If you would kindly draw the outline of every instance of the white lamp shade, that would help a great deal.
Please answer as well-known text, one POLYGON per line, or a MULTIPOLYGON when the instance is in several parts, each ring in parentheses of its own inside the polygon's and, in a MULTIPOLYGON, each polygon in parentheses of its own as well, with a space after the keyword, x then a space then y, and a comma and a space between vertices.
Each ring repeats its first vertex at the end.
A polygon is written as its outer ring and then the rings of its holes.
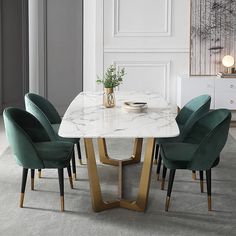
POLYGON ((223 57, 222 62, 223 65, 228 68, 233 66, 234 64, 234 58, 232 57, 233 56, 227 55, 223 57))

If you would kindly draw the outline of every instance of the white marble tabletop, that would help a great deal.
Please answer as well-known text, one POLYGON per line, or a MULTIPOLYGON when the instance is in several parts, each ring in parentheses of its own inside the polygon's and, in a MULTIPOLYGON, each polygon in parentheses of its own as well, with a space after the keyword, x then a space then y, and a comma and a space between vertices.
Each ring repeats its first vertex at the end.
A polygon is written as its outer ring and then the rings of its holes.
POLYGON ((112 108, 104 108, 102 104, 103 97, 101 93, 82 92, 74 99, 68 108, 62 120, 59 131, 59 136, 70 138, 127 138, 174 137, 179 135, 179 130, 175 118, 176 115, 170 105, 157 93, 143 92, 115 92, 116 100, 116 107, 112 108), (125 112, 122 108, 123 102, 147 102, 148 108, 146 112, 142 113, 135 113, 125 112))

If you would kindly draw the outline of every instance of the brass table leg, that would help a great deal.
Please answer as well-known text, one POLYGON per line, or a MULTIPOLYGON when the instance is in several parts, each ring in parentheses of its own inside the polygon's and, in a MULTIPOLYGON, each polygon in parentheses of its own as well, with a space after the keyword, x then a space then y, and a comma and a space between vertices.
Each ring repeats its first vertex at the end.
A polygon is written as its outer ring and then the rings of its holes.
POLYGON ((119 174, 118 181, 118 198, 121 199, 123 198, 123 162, 121 161, 119 161, 119 169, 118 176, 119 174))
POLYGON ((132 210, 141 211, 145 211, 147 204, 149 191, 151 175, 153 159, 155 140, 154 138, 149 138, 147 142, 147 147, 146 151, 143 165, 141 175, 138 194, 136 201, 130 202, 131 201, 121 200, 120 204, 122 208, 126 208, 132 210))
MULTIPOLYGON (((119 160, 110 158, 107 152, 107 150, 105 138, 99 138, 98 140, 99 152, 100 160, 103 164, 107 164, 115 166, 119 166, 119 160)), ((136 138, 134 144, 133 153, 130 158, 122 161, 123 163, 123 165, 133 164, 134 163, 139 163, 141 158, 142 147, 143 139, 141 138, 136 138)))
POLYGON ((89 179, 91 196, 92 206, 95 212, 99 212, 108 209, 119 207, 119 201, 109 202, 111 203, 105 202, 103 201, 100 184, 97 168, 92 139, 90 138, 85 138, 84 141, 87 160, 87 164, 89 179))
MULTIPOLYGON (((152 166, 155 141, 154 137, 148 139, 146 152, 141 174, 138 195, 136 201, 128 201, 124 199, 118 200, 111 202, 106 202, 103 200, 101 190, 94 151, 92 140, 91 138, 84 138, 87 161, 87 164, 90 186, 91 197, 93 209, 97 212, 109 209, 120 207, 132 210, 139 211, 145 211, 148 199, 148 197, 150 182, 152 166)), ((99 139, 99 149, 100 159, 106 163, 111 165, 120 166, 120 172, 122 171, 122 166, 139 162, 141 157, 141 151, 142 143, 143 139, 136 139, 134 147, 134 157, 123 161, 111 159, 108 157, 106 148, 105 139, 99 139)), ((120 190, 120 197, 122 197, 122 180, 119 186, 120 190)), ((122 178, 122 173, 120 173, 120 180, 122 178)))

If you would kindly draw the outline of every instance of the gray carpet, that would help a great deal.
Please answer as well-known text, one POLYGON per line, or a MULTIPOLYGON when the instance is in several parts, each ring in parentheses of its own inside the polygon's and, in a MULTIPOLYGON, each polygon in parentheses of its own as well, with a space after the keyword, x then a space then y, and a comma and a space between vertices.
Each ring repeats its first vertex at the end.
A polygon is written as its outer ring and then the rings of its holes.
MULTIPOLYGON (((60 212, 59 192, 57 174, 57 170, 44 170, 42 179, 35 178, 35 191, 30 191, 30 177, 28 180, 25 198, 25 208, 21 209, 18 207, 21 178, 21 168, 16 165, 8 148, 0 158, 0 235, 68 235, 103 235, 174 235, 236 235, 236 141, 230 136, 226 146, 222 153, 220 165, 214 169, 212 174, 213 212, 207 212, 207 202, 206 193, 200 194, 199 181, 191 181, 191 171, 177 171, 172 194, 172 200, 169 213, 164 212, 164 204, 166 191, 160 191, 160 182, 155 181, 155 167, 153 171, 148 208, 145 213, 140 213, 123 209, 114 209, 95 214, 91 208, 89 186, 86 165, 77 167, 79 180, 75 184, 75 189, 71 191, 66 173, 65 186, 65 213, 60 212)), ((99 172, 105 199, 115 198, 117 193, 117 177, 118 171, 116 167, 99 165, 99 172)), ((125 167, 125 185, 126 197, 131 199, 136 197, 141 164, 125 167)), ((129 157, 131 150, 131 140, 108 140, 108 151, 112 157, 129 157)))

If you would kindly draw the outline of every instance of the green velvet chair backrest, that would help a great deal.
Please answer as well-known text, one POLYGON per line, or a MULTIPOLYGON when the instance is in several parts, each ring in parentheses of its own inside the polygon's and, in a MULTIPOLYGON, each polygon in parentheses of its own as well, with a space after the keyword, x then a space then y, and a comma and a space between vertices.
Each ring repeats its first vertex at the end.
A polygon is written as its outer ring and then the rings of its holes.
POLYGON ((31 114, 23 110, 16 108, 8 108, 3 111, 4 123, 7 137, 17 163, 25 168, 36 169, 44 168, 43 162, 38 155, 34 143, 50 141, 50 139, 46 131, 39 121, 31 114))
POLYGON ((187 103, 180 111, 176 118, 176 121, 181 129, 180 132, 179 140, 183 140, 196 121, 200 119, 202 116, 208 112, 209 112, 211 100, 211 97, 208 95, 201 95, 195 98, 194 98, 187 103))
POLYGON ((194 125, 185 139, 184 142, 195 143, 199 143, 199 146, 194 155, 192 160, 189 164, 188 168, 194 170, 207 170, 211 168, 219 156, 227 140, 230 125, 231 117, 231 112, 226 109, 219 109, 208 113, 204 116, 197 122, 194 125))
POLYGON ((43 126, 47 131, 52 141, 57 140, 58 140, 57 134, 55 134, 55 132, 52 127, 52 124, 60 124, 61 122, 61 118, 54 106, 46 99, 41 96, 31 93, 29 93, 25 95, 25 102, 26 110, 32 114, 40 121, 43 126))

